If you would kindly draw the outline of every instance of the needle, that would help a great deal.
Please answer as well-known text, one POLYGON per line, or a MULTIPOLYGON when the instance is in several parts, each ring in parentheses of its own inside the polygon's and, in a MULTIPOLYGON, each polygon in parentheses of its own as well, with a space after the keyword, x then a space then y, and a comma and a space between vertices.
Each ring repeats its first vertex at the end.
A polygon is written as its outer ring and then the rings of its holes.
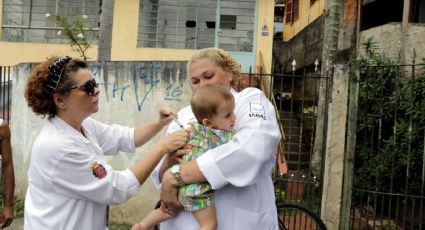
POLYGON ((174 122, 176 122, 180 128, 184 129, 184 127, 179 121, 176 117, 173 117, 174 122))

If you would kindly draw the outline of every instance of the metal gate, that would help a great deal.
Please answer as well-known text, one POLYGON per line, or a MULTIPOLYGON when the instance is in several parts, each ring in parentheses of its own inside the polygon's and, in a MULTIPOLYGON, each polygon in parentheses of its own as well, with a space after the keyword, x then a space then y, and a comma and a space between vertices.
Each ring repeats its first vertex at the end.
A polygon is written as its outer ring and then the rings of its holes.
MULTIPOLYGON (((284 73, 262 74, 261 68, 259 73, 255 74, 250 72, 245 74, 237 88, 243 88, 247 86, 251 86, 261 88, 272 101, 276 108, 276 114, 283 131, 283 141, 281 144, 275 175, 275 189, 277 202, 283 202, 300 203, 317 213, 320 213, 321 206, 322 182, 322 164, 313 165, 315 138, 317 123, 320 120, 324 121, 325 113, 319 114, 317 109, 319 104, 319 91, 324 91, 321 93, 327 93, 326 87, 330 81, 328 77, 321 77, 316 67, 316 70, 309 71, 305 69, 298 72, 294 71, 288 74, 284 73)), ((319 159, 323 159, 324 151, 325 147, 320 153, 319 159)), ((326 96, 324 104, 327 104, 326 96)))
POLYGON ((11 67, 9 66, 0 66, 0 114, 0 118, 6 120, 9 124, 10 120, 10 113, 11 93, 10 95, 11 87, 11 67))
POLYGON ((390 61, 373 65, 363 65, 360 70, 357 118, 357 128, 356 145, 354 157, 354 173, 351 203, 350 229, 425 229, 425 136, 425 65, 392 65, 390 61))

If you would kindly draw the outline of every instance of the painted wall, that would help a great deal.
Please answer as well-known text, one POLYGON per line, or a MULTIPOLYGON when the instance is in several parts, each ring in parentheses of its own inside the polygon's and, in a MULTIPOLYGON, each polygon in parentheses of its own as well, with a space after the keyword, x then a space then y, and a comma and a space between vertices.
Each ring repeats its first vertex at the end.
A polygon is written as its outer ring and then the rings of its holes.
MULTIPOLYGON (((168 106, 178 110, 187 105, 191 95, 191 91, 186 79, 186 62, 112 62, 103 67, 96 63, 90 63, 90 68, 101 90, 99 111, 93 117, 102 122, 109 124, 119 124, 129 126, 136 126, 158 118, 159 107, 168 106)), ((27 106, 25 99, 23 95, 26 83, 31 70, 35 65, 34 63, 17 65, 13 69, 14 80, 12 92, 12 111, 11 123, 13 154, 16 173, 16 189, 15 194, 23 199, 27 188, 27 172, 29 164, 32 144, 38 134, 43 121, 42 117, 37 117, 27 106)), ((113 205, 111 211, 111 221, 135 223, 152 210, 159 198, 159 193, 148 179, 137 196, 122 205, 113 205)), ((116 156, 107 158, 115 170, 123 170, 132 165, 139 160, 152 148, 154 143, 164 136, 165 129, 151 141, 139 148, 135 154, 121 153, 116 156)))
MULTIPOLYGON (((364 42, 371 36, 376 43, 378 49, 379 49, 378 53, 381 53, 388 57, 397 62, 399 54, 400 47, 400 43, 401 23, 393 22, 380 26, 371 28, 367 30, 362 31, 360 35, 360 44, 364 42)), ((416 63, 420 63, 420 61, 425 55, 425 38, 423 35, 425 32, 425 24, 421 23, 411 23, 408 27, 407 35, 406 50, 406 64, 413 64, 413 51, 415 51, 416 57, 416 63)), ((360 45, 359 48, 359 52, 364 55, 364 48, 360 45)))
POLYGON ((291 24, 292 23, 285 23, 286 19, 286 17, 284 18, 283 41, 288 41, 291 39, 301 31, 307 26, 321 15, 324 11, 325 4, 325 0, 319 0, 315 1, 311 6, 310 4, 310 0, 299 0, 299 16, 298 20, 297 20, 291 24))
MULTIPOLYGON (((130 0, 128 1, 115 1, 114 10, 113 35, 112 43, 111 60, 116 61, 186 61, 196 50, 170 49, 142 48, 137 48, 137 38, 138 22, 139 4, 139 0, 130 0)), ((60 56, 66 54, 72 56, 77 56, 77 54, 72 52, 68 45, 52 44, 22 43, 13 43, 0 41, 0 65, 15 65, 19 63, 44 61, 47 56, 56 55, 60 56)), ((256 33, 254 36, 256 40, 255 49, 255 66, 263 66, 265 72, 269 72, 271 67, 272 53, 272 45, 274 4, 274 0, 257 1, 258 12, 256 33), (261 36, 261 28, 265 22, 269 29, 269 36, 261 36)), ((90 60, 97 60, 97 46, 92 46, 88 53, 90 60)), ((0 0, 0 9, 4 1, 0 0)))

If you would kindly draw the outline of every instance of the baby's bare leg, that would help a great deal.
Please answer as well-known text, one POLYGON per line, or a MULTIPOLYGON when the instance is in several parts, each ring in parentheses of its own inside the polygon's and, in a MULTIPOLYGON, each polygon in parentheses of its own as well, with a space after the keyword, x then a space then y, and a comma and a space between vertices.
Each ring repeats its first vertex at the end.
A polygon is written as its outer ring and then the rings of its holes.
POLYGON ((217 219, 216 213, 215 206, 211 206, 209 207, 208 207, 199 211, 195 212, 192 213, 198 222, 200 226, 200 230, 216 230, 218 224, 217 219))
POLYGON ((143 218, 141 222, 132 226, 131 230, 148 230, 152 228, 156 225, 173 217, 173 216, 168 214, 164 212, 159 208, 160 209, 156 209, 148 214, 145 218, 143 218))

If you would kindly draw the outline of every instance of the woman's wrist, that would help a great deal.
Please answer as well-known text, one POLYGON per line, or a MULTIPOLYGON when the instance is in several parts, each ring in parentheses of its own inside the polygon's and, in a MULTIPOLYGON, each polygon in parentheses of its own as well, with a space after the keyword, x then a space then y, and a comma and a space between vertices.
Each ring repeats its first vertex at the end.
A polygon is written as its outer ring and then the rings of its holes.
POLYGON ((164 183, 168 185, 170 185, 174 187, 178 187, 179 186, 178 183, 172 174, 171 173, 169 168, 165 173, 164 173, 162 182, 164 185, 164 183))

